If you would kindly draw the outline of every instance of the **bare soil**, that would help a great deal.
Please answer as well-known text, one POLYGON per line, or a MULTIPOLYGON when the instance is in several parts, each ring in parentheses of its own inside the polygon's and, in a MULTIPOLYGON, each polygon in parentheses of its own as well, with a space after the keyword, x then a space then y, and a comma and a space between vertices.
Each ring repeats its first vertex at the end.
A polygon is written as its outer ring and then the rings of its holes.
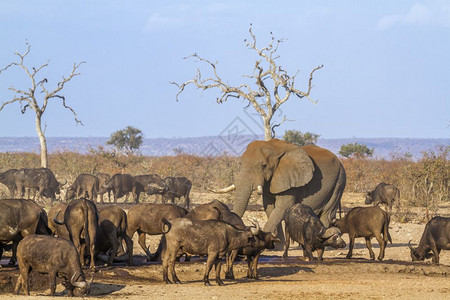
MULTIPOLYGON (((205 258, 195 258, 190 263, 182 262, 176 264, 176 272, 183 284, 179 285, 166 285, 162 279, 162 268, 160 263, 145 262, 144 253, 138 244, 136 235, 134 236, 135 266, 118 263, 108 267, 99 265, 94 275, 94 281, 91 292, 91 297, 122 299, 145 299, 149 298, 180 299, 285 299, 304 297, 308 299, 381 299, 386 298, 409 299, 450 299, 450 251, 442 251, 439 266, 429 262, 411 262, 408 246, 408 241, 412 240, 413 245, 418 243, 424 228, 425 210, 417 208, 413 209, 394 211, 390 226, 390 233, 394 244, 387 245, 385 261, 371 261, 363 238, 357 240, 352 259, 344 259, 349 248, 336 250, 326 249, 323 263, 310 262, 303 259, 302 253, 297 244, 291 246, 288 259, 281 259, 282 251, 266 251, 260 260, 259 269, 260 280, 246 279, 247 263, 243 260, 235 264, 235 272, 236 280, 223 280, 227 285, 223 287, 217 285, 214 280, 214 269, 210 275, 212 286, 204 286, 202 280, 205 267, 205 258), (402 224, 398 220, 411 220, 402 224)), ((1 262, 3 267, 0 271, 0 295, 2 299, 19 298, 11 294, 18 274, 18 268, 7 266, 10 253, 6 252, 1 262)), ((48 280, 46 276, 32 273, 31 299, 49 295, 48 280)), ((344 211, 356 206, 363 206, 363 196, 359 194, 344 194, 343 203, 344 211)), ((265 215, 259 205, 252 205, 253 210, 245 212, 244 220, 255 217, 260 220, 261 225, 265 224, 265 215)), ((208 202, 218 195, 194 194, 194 199, 203 199, 193 203, 208 202)), ((153 252, 159 240, 158 235, 146 238, 153 252)), ((436 214, 450 216, 450 207, 442 205, 436 214)), ((65 296, 64 287, 59 283, 57 290, 58 297, 65 296)), ((379 246, 373 238, 374 253, 378 256, 379 246)), ((87 278, 91 277, 92 272, 86 268, 87 278)), ((343 237, 348 241, 347 234, 343 237)))

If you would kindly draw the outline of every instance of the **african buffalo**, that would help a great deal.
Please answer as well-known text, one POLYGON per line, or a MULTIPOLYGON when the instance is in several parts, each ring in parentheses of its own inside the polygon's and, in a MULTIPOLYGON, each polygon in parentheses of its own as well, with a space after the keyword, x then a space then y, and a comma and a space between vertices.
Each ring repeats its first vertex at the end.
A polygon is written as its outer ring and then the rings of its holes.
POLYGON ((370 253, 370 259, 375 260, 375 255, 372 249, 370 238, 375 237, 380 245, 380 252, 378 257, 378 261, 384 259, 385 249, 388 241, 392 243, 391 237, 389 231, 390 215, 386 212, 377 206, 375 207, 357 207, 353 208, 346 214, 344 218, 334 221, 334 226, 338 227, 342 233, 348 233, 350 241, 349 244, 349 251, 346 257, 348 259, 352 257, 352 254, 355 238, 360 237, 365 237, 367 247, 370 253))
POLYGON ((16 169, 10 169, 2 173, 0 173, 0 183, 4 184, 8 189, 10 193, 10 197, 13 198, 15 197, 16 187, 14 176, 15 172, 18 170, 16 169))
MULTIPOLYGON (((153 235, 163 234, 162 228, 164 224, 162 219, 170 220, 176 218, 185 216, 188 212, 183 208, 173 204, 163 204, 141 203, 132 206, 128 211, 128 224, 127 235, 132 239, 135 232, 138 232, 139 237, 138 242, 147 255, 147 260, 156 260, 160 254, 161 248, 161 243, 154 255, 152 255, 146 245, 146 234, 153 235)), ((131 257, 132 252, 130 254, 131 257)))
POLYGON ((87 198, 90 200, 94 200, 97 196, 99 189, 99 181, 97 177, 93 175, 89 174, 80 174, 75 180, 72 185, 68 187, 66 194, 66 201, 76 198, 85 197, 85 193, 87 193, 87 198))
POLYGON ((56 194, 60 194, 60 189, 67 181, 63 184, 59 183, 56 179, 52 171, 47 168, 36 168, 34 169, 20 169, 14 173, 15 184, 20 197, 23 197, 25 188, 36 189, 39 193, 39 197, 44 197, 51 198, 52 202, 56 200, 56 194))
POLYGON ((167 204, 167 200, 170 199, 172 204, 176 203, 175 202, 175 198, 179 198, 184 197, 185 200, 184 207, 189 210, 190 200, 189 196, 192 185, 191 181, 185 177, 167 177, 163 179, 163 183, 165 187, 164 189, 155 191, 155 190, 146 193, 150 195, 157 193, 162 195, 162 202, 167 204))
POLYGON ((81 264, 84 265, 84 253, 86 247, 90 252, 90 267, 95 269, 95 263, 94 259, 95 253, 95 242, 98 224, 98 212, 95 203, 86 199, 75 199, 69 203, 64 213, 64 221, 62 222, 55 217, 54 222, 60 225, 65 225, 69 234, 69 238, 73 243, 80 255, 81 264), (83 239, 85 244, 82 244, 83 239))
POLYGON ((369 204, 373 203, 374 207, 380 204, 385 204, 389 209, 389 213, 393 212, 392 211, 392 205, 395 201, 399 206, 400 191, 395 185, 382 182, 378 184, 374 190, 366 192, 365 204, 369 204))
POLYGON ((418 247, 414 248, 410 245, 410 240, 409 245, 412 260, 417 261, 432 257, 432 262, 438 264, 439 262, 439 254, 442 249, 446 250, 450 250, 450 218, 446 217, 433 217, 426 225, 420 241, 418 247), (431 251, 433 253, 428 253, 431 251))
POLYGON ((101 252, 106 253, 111 250, 108 261, 110 265, 114 260, 122 240, 124 239, 127 247, 128 261, 130 265, 132 262, 132 252, 133 242, 126 232, 127 228, 127 216, 124 210, 115 205, 111 205, 103 207, 99 211, 99 223, 97 233, 95 250, 97 254, 101 252))
POLYGON ((210 286, 209 275, 214 262, 216 273, 216 281, 219 286, 225 285, 220 278, 221 262, 222 257, 229 251, 247 246, 253 246, 255 241, 254 235, 259 234, 259 225, 255 230, 251 229, 241 230, 225 222, 217 220, 209 220, 203 221, 186 218, 177 218, 170 221, 163 219, 165 225, 162 229, 164 234, 163 239, 162 263, 163 267, 163 279, 168 284, 172 283, 169 279, 169 272, 174 283, 181 283, 175 272, 175 260, 180 256, 186 253, 191 254, 208 255, 203 280, 205 285, 210 286))
MULTIPOLYGON (((120 197, 126 196, 125 201, 123 202, 127 202, 129 193, 132 192, 133 186, 133 177, 129 174, 122 174, 118 173, 113 175, 109 181, 101 186, 99 193, 104 193, 109 191, 113 192, 114 199, 114 203, 117 203, 117 199, 122 198, 120 197)), ((135 200, 136 203, 136 199, 135 200)))
POLYGON ((99 182, 99 189, 98 194, 100 197, 100 202, 103 203, 104 203, 103 198, 103 196, 106 192, 108 195, 108 201, 111 202, 110 195, 110 190, 107 190, 100 188, 104 185, 108 183, 111 178, 111 177, 109 174, 105 173, 97 173, 96 176, 98 178, 99 182))
MULTIPOLYGON (((274 242, 280 242, 280 240, 271 233, 264 232, 260 230, 259 232, 255 237, 255 242, 253 246, 248 246, 230 251, 226 255, 226 263, 225 278, 230 279, 234 279, 233 264, 234 261, 238 255, 243 255, 247 257, 248 268, 247 277, 257 279, 258 277, 257 267, 259 258, 262 252, 266 249, 274 249, 274 242)), ((230 210, 227 205, 216 199, 208 203, 202 204, 190 211, 185 217, 197 220, 220 220, 228 223, 239 229, 243 230, 247 228, 241 218, 235 213, 230 210)))
POLYGON ((88 294, 90 290, 90 285, 92 282, 86 282, 84 274, 81 268, 79 255, 73 244, 68 240, 56 237, 32 235, 23 239, 19 244, 17 248, 18 263, 20 272, 14 290, 14 294, 18 295, 22 286, 25 291, 26 295, 30 295, 29 288, 29 274, 32 270, 40 273, 49 274, 50 290, 50 295, 54 296, 56 288, 56 276, 64 278, 64 284, 68 291, 69 296, 82 296, 88 294))
POLYGON ((314 261, 313 252, 317 250, 318 255, 317 260, 322 261, 325 247, 330 246, 336 249, 339 248, 344 248, 346 245, 341 236, 341 231, 335 227, 326 228, 318 217, 309 206, 297 202, 286 211, 284 219, 286 231, 286 238, 283 256, 283 258, 287 258, 291 238, 302 246, 305 255, 310 261, 314 261))
POLYGON ((47 216, 44 210, 31 200, 21 199, 2 199, 0 202, 0 260, 3 253, 3 249, 6 243, 12 242, 12 256, 9 263, 11 265, 15 264, 16 260, 16 255, 17 245, 21 239, 27 236, 35 234, 50 235, 51 232, 47 225, 47 216))
POLYGON ((133 177, 133 186, 132 190, 133 198, 138 202, 140 194, 143 192, 145 192, 150 195, 151 194, 159 194, 163 192, 166 186, 163 182, 163 180, 159 175, 155 174, 149 174, 147 175, 138 175, 133 177))

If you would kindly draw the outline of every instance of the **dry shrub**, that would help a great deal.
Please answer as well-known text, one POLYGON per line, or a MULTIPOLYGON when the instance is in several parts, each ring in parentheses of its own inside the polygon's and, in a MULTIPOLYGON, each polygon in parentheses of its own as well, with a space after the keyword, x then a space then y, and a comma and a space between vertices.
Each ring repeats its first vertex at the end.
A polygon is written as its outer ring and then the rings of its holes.
MULTIPOLYGON (((378 183, 383 182, 390 183, 396 185, 400 190, 401 197, 400 201, 402 205, 409 207, 418 206, 426 208, 426 218, 427 220, 436 214, 439 204, 450 201, 450 146, 442 147, 422 153, 422 158, 416 161, 406 157, 394 157, 390 160, 381 159, 355 158, 342 159, 347 175, 347 182, 346 191, 359 193, 374 189, 378 183)), ((405 218, 409 218, 409 212, 405 210, 405 218)))
MULTIPOLYGON (((233 183, 238 167, 238 158, 230 156, 202 157, 180 153, 175 156, 152 157, 148 156, 122 156, 99 147, 91 150, 89 154, 83 154, 66 151, 57 152, 49 155, 49 161, 50 169, 54 172, 58 179, 66 179, 70 183, 80 174, 84 173, 93 174, 104 172, 112 175, 116 173, 128 173, 132 175, 149 174, 157 174, 163 177, 172 176, 185 176, 193 182, 193 190, 200 192, 206 191, 210 188, 219 188, 227 186, 233 183)), ((450 147, 446 146, 433 151, 424 152, 421 159, 414 161, 408 157, 393 157, 389 160, 383 159, 359 158, 347 158, 341 159, 347 174, 346 192, 353 192, 360 193, 374 189, 378 183, 383 182, 394 184, 400 189, 402 207, 418 206, 427 208, 427 219, 429 208, 432 216, 441 202, 450 202, 450 167, 449 163, 450 147)), ((15 153, 0 153, 0 172, 13 168, 31 168, 40 166, 40 158, 38 154, 19 152, 15 153)), ((4 186, 0 185, 0 198, 7 194, 4 186)), ((410 213, 405 209, 403 218, 410 219, 410 213)))

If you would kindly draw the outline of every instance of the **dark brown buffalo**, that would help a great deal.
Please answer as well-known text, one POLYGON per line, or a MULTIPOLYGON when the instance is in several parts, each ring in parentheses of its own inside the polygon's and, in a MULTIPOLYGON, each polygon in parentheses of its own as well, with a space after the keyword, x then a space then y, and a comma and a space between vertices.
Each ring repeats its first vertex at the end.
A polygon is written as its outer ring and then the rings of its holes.
POLYGON ((317 250, 318 255, 316 260, 322 261, 325 247, 330 246, 336 249, 345 247, 347 245, 341 236, 341 231, 335 227, 326 228, 318 217, 309 206, 299 203, 292 205, 286 212, 284 220, 285 224, 286 239, 284 249, 283 258, 287 258, 291 239, 292 239, 301 245, 304 251, 304 256, 308 258, 310 261, 314 261, 313 252, 317 250))
MULTIPOLYGON (((226 263, 225 278, 230 279, 234 279, 233 264, 237 256, 240 255, 246 256, 248 265, 247 277, 256 279, 258 278, 258 274, 257 270, 259 258, 262 253, 265 249, 274 249, 275 243, 281 241, 271 233, 260 231, 255 237, 255 243, 253 246, 249 246, 233 250, 227 253, 226 258, 226 263)), ((188 213, 185 217, 197 220, 221 220, 230 224, 241 230, 248 228, 237 214, 230 210, 227 205, 216 199, 208 203, 199 205, 188 213)))
POLYGON ((75 199, 69 203, 64 213, 64 222, 60 222, 57 218, 54 218, 55 223, 66 226, 69 234, 69 238, 73 243, 80 255, 81 262, 84 266, 84 253, 86 247, 90 252, 90 267, 95 269, 95 263, 94 259, 95 253, 95 242, 98 224, 98 212, 95 203, 86 199, 75 199))
MULTIPOLYGON (((108 191, 112 191, 114 198, 114 203, 117 203, 117 199, 122 198, 120 197, 126 196, 125 201, 123 202, 127 202, 129 193, 133 191, 133 177, 129 174, 123 174, 117 173, 119 174, 114 174, 108 182, 100 187, 99 193, 104 193, 108 191)), ((135 200, 136 203, 136 199, 135 200)))
POLYGON ((68 187, 66 195, 66 201, 71 199, 85 197, 85 193, 87 193, 87 197, 90 201, 96 199, 99 188, 99 181, 97 177, 93 175, 89 174, 80 174, 75 180, 72 185, 68 187))
POLYGON ((111 178, 111 177, 109 174, 105 173, 97 173, 96 176, 98 178, 99 182, 99 189, 98 194, 100 197, 100 202, 103 203, 104 203, 103 198, 103 196, 106 192, 108 195, 108 202, 111 202, 110 193, 111 192, 110 190, 106 190, 101 188, 102 186, 108 183, 111 178))
POLYGON ((191 181, 185 177, 167 177, 163 179, 163 183, 166 187, 162 190, 150 192, 146 193, 150 195, 153 194, 158 193, 162 195, 162 202, 166 204, 169 199, 173 205, 175 202, 175 198, 179 198, 184 197, 185 201, 184 206, 188 210, 190 205, 190 200, 189 196, 192 185, 191 181))
POLYGON ((59 237, 67 239, 69 239, 70 241, 69 234, 67 227, 63 224, 60 223, 64 223, 64 216, 66 208, 67 208, 68 204, 64 203, 58 203, 54 205, 53 205, 48 212, 48 226, 50 229, 53 235, 59 237), (55 219, 57 219, 57 222, 55 222, 55 219))
POLYGON ((7 243, 12 242, 12 256, 9 263, 11 265, 15 264, 16 260, 16 255, 17 245, 24 237, 35 234, 50 235, 51 232, 47 225, 47 216, 44 210, 31 200, 21 199, 2 199, 0 202, 0 260, 3 254, 3 250, 7 243))
MULTIPOLYGON (((132 206, 128 211, 128 226, 127 233, 130 238, 133 238, 134 233, 138 231, 138 242, 147 255, 147 260, 155 260, 159 257, 161 249, 161 243, 154 255, 152 255, 146 245, 146 234, 153 235, 163 234, 162 228, 164 224, 162 220, 164 219, 169 220, 176 218, 185 216, 187 212, 184 208, 171 204, 163 204, 141 203, 132 206)), ((130 257, 132 255, 131 251, 130 257)))
POLYGON ((365 204, 369 204, 373 203, 374 207, 380 204, 385 204, 388 208, 390 214, 392 211, 392 206, 395 201, 397 206, 399 205, 400 191, 395 185, 382 182, 378 184, 374 190, 366 193, 365 204))
POLYGON ((349 251, 346 257, 348 259, 352 257, 352 254, 355 238, 361 237, 365 238, 367 247, 370 253, 370 259, 375 260, 375 255, 372 249, 370 238, 375 237, 380 245, 380 252, 378 257, 378 261, 384 259, 385 249, 388 241, 392 243, 391 237, 389 231, 390 215, 386 212, 377 206, 375 207, 356 207, 352 209, 346 214, 344 218, 335 221, 334 225, 339 228, 342 233, 349 233, 349 251))
POLYGON ((210 286, 209 276, 213 263, 215 266, 217 284, 221 286, 225 283, 220 279, 221 259, 226 253, 235 249, 254 245, 255 241, 254 235, 258 234, 259 230, 259 225, 255 230, 251 229, 240 230, 228 223, 217 220, 209 220, 203 221, 186 218, 178 218, 169 221, 162 219, 165 225, 163 228, 164 233, 162 254, 163 276, 164 281, 169 284, 172 283, 169 279, 169 272, 174 283, 181 283, 175 272, 175 260, 180 256, 184 254, 190 254, 207 255, 207 259, 205 271, 203 279, 205 285, 210 286))
POLYGON ((439 264, 439 255, 441 250, 450 250, 450 218, 446 217, 433 217, 426 225, 420 241, 418 247, 414 248, 409 244, 411 255, 412 261, 421 261, 427 258, 432 258, 433 263, 439 264))
POLYGON ((30 295, 29 286, 29 274, 32 270, 39 273, 48 274, 50 285, 50 295, 54 296, 56 288, 56 276, 64 278, 64 284, 68 291, 68 296, 82 296, 88 294, 90 290, 90 283, 86 282, 84 274, 81 268, 79 256, 77 251, 72 243, 65 239, 48 236, 31 235, 23 239, 19 244, 17 250, 19 269, 20 273, 15 286, 14 294, 18 295, 22 286, 27 296, 30 295))
POLYGON ((95 249, 97 253, 102 252, 106 254, 111 250, 109 256, 108 263, 112 265, 122 240, 124 239, 127 247, 128 261, 130 265, 132 262, 132 251, 133 243, 131 239, 127 234, 127 216, 124 210, 115 205, 110 205, 104 207, 99 210, 99 223, 97 232, 96 245, 95 249))
POLYGON ((10 197, 13 198, 15 197, 16 187, 14 175, 17 170, 18 169, 11 169, 4 172, 0 173, 0 183, 4 184, 8 189, 10 193, 10 197))
POLYGON ((37 168, 33 169, 20 169, 14 173, 15 184, 20 197, 23 197, 25 188, 34 189, 38 191, 40 197, 44 197, 49 198, 53 201, 57 200, 56 199, 56 194, 60 194, 60 187, 65 185, 58 182, 52 171, 47 168, 37 168))
POLYGON ((144 192, 148 194, 160 194, 164 190, 165 186, 162 179, 159 175, 155 174, 150 174, 146 175, 138 175, 133 177, 134 182, 132 191, 133 197, 138 202, 140 194, 144 192))

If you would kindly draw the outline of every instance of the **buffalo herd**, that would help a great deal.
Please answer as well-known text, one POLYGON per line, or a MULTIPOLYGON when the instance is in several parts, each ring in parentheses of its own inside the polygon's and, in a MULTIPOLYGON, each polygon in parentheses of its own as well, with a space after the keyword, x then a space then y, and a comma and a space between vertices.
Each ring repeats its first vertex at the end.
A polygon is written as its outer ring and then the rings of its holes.
MULTIPOLYGON (((13 250, 9 265, 18 263, 19 275, 13 292, 18 295, 22 289, 29 296, 29 274, 31 270, 48 275, 51 295, 55 293, 57 275, 61 278, 69 296, 83 296, 89 293, 92 281, 85 277, 82 267, 95 269, 98 262, 110 265, 121 260, 133 265, 133 235, 138 232, 138 241, 149 261, 161 260, 163 280, 167 283, 181 283, 175 272, 175 263, 184 255, 187 262, 192 255, 206 255, 206 262, 203 279, 205 285, 210 285, 209 274, 214 264, 216 285, 224 285, 220 275, 222 259, 225 259, 225 278, 234 280, 233 263, 238 256, 245 256, 248 264, 247 278, 258 279, 258 260, 264 249, 275 249, 275 243, 283 242, 275 233, 262 231, 257 220, 248 220, 253 224, 249 226, 225 204, 217 200, 190 208, 191 181, 184 177, 161 177, 155 174, 133 176, 129 174, 80 174, 71 185, 66 185, 64 203, 59 195, 67 182, 58 181, 52 171, 46 168, 30 169, 13 169, 0 173, 0 181, 9 189, 10 199, 0 199, 0 259, 4 250, 13 250), (146 235, 163 235, 156 251, 152 254, 146 244, 146 235), (161 203, 139 202, 141 192, 150 195, 161 195, 161 203), (126 212, 117 203, 118 199, 125 196, 126 203, 130 193, 134 202, 126 212), (45 198, 50 199, 52 206, 47 212, 38 203, 45 198), (185 199, 181 206, 175 204, 175 198, 185 199), (109 202, 107 206, 103 197, 107 192, 109 202)), ((373 207, 354 207, 340 219, 334 219, 327 228, 310 207, 300 203, 295 204, 286 211, 284 219, 286 236, 283 257, 287 258, 291 239, 303 247, 304 258, 321 262, 326 247, 345 248, 346 244, 342 237, 346 232, 349 236, 349 250, 346 258, 351 259, 355 238, 364 237, 372 260, 376 258, 370 241, 374 236, 380 246, 379 260, 383 260, 388 242, 393 243, 389 231, 390 214, 394 203, 398 204, 400 193, 394 185, 381 183, 372 191, 367 193, 366 204, 373 203, 373 207), (389 213, 380 208, 378 204, 386 204, 389 213), (313 254, 316 250, 317 258, 313 254)), ((432 257, 433 263, 439 263, 440 250, 450 250, 450 218, 435 217, 427 223, 418 247, 409 246, 412 260, 417 261, 432 257)))

